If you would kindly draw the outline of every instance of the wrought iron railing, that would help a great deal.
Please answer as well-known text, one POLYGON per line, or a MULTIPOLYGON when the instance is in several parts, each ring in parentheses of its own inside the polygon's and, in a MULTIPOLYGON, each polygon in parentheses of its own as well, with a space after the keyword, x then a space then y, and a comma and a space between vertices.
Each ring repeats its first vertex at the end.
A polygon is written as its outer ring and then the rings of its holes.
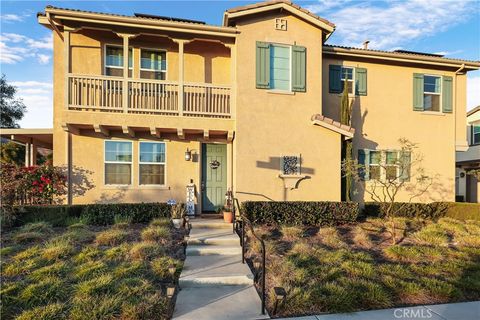
POLYGON ((264 240, 257 235, 254 230, 253 225, 251 222, 242 211, 237 198, 234 198, 233 212, 234 220, 234 230, 236 229, 240 236, 240 241, 242 249, 242 263, 245 264, 245 256, 247 244, 248 237, 245 229, 248 228, 255 239, 260 242, 261 246, 261 257, 260 266, 261 270, 255 270, 255 273, 261 272, 261 277, 258 277, 258 274, 255 275, 255 284, 259 286, 260 291, 261 301, 261 314, 264 315, 266 314, 265 310, 266 308, 265 304, 266 300, 266 248, 264 240), (238 209, 238 220, 236 215, 238 209), (261 280, 260 284, 257 282, 261 280))

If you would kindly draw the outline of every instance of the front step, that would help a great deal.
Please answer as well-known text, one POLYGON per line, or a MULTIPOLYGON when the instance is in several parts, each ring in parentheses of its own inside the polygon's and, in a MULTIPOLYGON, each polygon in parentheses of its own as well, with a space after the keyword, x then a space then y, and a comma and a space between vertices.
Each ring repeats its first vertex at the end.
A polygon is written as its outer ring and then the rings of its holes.
POLYGON ((188 245, 186 249, 186 255, 188 256, 192 255, 192 256, 215 255, 237 255, 242 253, 241 248, 237 243, 236 247, 235 245, 188 245))
POLYGON ((207 229, 205 228, 212 229, 227 229, 233 230, 233 227, 231 223, 226 223, 222 220, 218 219, 206 219, 204 220, 200 219, 196 219, 194 220, 190 220, 191 226, 192 224, 192 229, 207 229))
POLYGON ((200 228, 195 227, 191 230, 189 235, 188 244, 194 245, 198 245, 202 244, 207 245, 240 245, 240 240, 238 236, 231 231, 233 230, 222 228, 223 229, 200 228))
POLYGON ((179 281, 181 287, 209 286, 214 285, 249 285, 253 284, 253 277, 247 265, 241 263, 241 257, 236 255, 232 256, 209 255, 207 256, 188 256, 185 261, 179 281))

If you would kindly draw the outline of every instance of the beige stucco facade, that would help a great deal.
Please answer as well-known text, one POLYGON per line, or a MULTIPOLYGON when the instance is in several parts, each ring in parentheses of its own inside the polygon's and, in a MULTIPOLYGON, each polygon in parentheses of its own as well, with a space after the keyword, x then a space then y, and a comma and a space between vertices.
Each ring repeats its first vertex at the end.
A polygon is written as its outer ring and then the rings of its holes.
MULTIPOLYGON (((424 166, 438 178, 438 189, 429 191, 420 201, 446 200, 455 201, 455 150, 466 144, 465 129, 466 75, 459 62, 401 61, 364 57, 344 56, 325 52, 324 42, 334 29, 334 25, 282 0, 272 4, 227 12, 222 27, 188 23, 80 12, 48 7, 39 22, 52 29, 54 36, 54 120, 53 136, 54 165, 71 167, 71 203, 114 202, 147 202, 185 199, 185 186, 191 181, 196 185, 197 211, 202 211, 203 171, 202 151, 206 143, 227 144, 227 169, 226 186, 241 200, 284 200, 341 201, 341 156, 342 140, 353 138, 354 148, 397 148, 398 138, 405 137, 419 144, 419 150, 425 157, 424 166), (256 88, 256 41, 306 48, 305 92, 279 92, 275 90, 256 88), (339 121, 340 96, 328 92, 328 64, 336 64, 366 68, 368 72, 368 95, 355 98, 351 129, 329 120, 319 126, 312 123, 312 116, 321 115, 339 121), (412 73, 448 75, 454 78, 454 105, 452 113, 412 112, 412 73), (132 182, 127 186, 105 185, 104 143, 112 140, 133 141, 132 182), (141 141, 166 142, 166 180, 163 186, 143 186, 139 184, 139 145, 141 141), (133 75, 109 78, 105 76, 105 46, 110 44, 133 48, 133 75), (140 52, 145 49, 166 50, 166 78, 165 82, 140 79, 140 52), (297 155, 301 162, 298 179, 281 175, 281 157, 297 155), (79 190, 78 181, 82 172, 90 183, 79 190), (275 28, 277 18, 286 23, 286 31, 275 28), (148 108, 136 99, 138 92, 149 101, 148 108), (187 149, 193 154, 191 162, 183 159, 187 149)), ((361 202, 369 200, 360 193, 354 199, 361 202)))

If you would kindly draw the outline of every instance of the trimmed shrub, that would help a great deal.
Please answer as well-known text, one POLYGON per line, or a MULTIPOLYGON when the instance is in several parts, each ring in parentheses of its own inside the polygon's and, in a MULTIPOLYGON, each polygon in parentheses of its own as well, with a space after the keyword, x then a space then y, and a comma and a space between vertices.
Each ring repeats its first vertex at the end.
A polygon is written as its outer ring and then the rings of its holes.
POLYGON ((253 224, 288 225, 333 225, 348 222, 356 221, 359 211, 359 207, 358 203, 352 202, 326 202, 286 201, 282 202, 264 201, 248 201, 242 203, 243 211, 253 224))
MULTIPOLYGON (((414 217, 428 219, 436 220, 443 217, 449 217, 462 220, 466 220, 471 219, 480 221, 480 204, 476 203, 459 203, 443 202, 421 203, 403 203, 399 202, 394 204, 395 216, 401 217, 414 218, 414 217)), ((384 217, 386 209, 389 204, 388 203, 366 202, 362 212, 363 216, 384 217)))
POLYGON ((67 226, 73 222, 81 221, 83 223, 94 225, 110 225, 120 221, 130 221, 133 223, 147 223, 156 218, 161 218, 170 217, 171 207, 165 203, 123 203, 115 204, 110 204, 65 205, 41 206, 32 206, 16 207, 16 214, 18 218, 15 226, 20 226, 31 222, 44 221, 56 226, 67 226))

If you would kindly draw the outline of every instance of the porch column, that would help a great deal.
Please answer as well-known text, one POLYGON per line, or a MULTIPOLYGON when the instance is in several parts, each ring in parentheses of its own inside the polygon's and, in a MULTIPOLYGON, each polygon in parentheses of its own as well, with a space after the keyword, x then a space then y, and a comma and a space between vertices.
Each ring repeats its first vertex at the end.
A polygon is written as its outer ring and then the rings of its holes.
POLYGON ((30 145, 27 141, 27 143, 25 143, 25 167, 31 166, 30 165, 30 145))
POLYGON ((31 141, 30 144, 30 165, 33 166, 37 164, 37 147, 33 141, 31 141))

